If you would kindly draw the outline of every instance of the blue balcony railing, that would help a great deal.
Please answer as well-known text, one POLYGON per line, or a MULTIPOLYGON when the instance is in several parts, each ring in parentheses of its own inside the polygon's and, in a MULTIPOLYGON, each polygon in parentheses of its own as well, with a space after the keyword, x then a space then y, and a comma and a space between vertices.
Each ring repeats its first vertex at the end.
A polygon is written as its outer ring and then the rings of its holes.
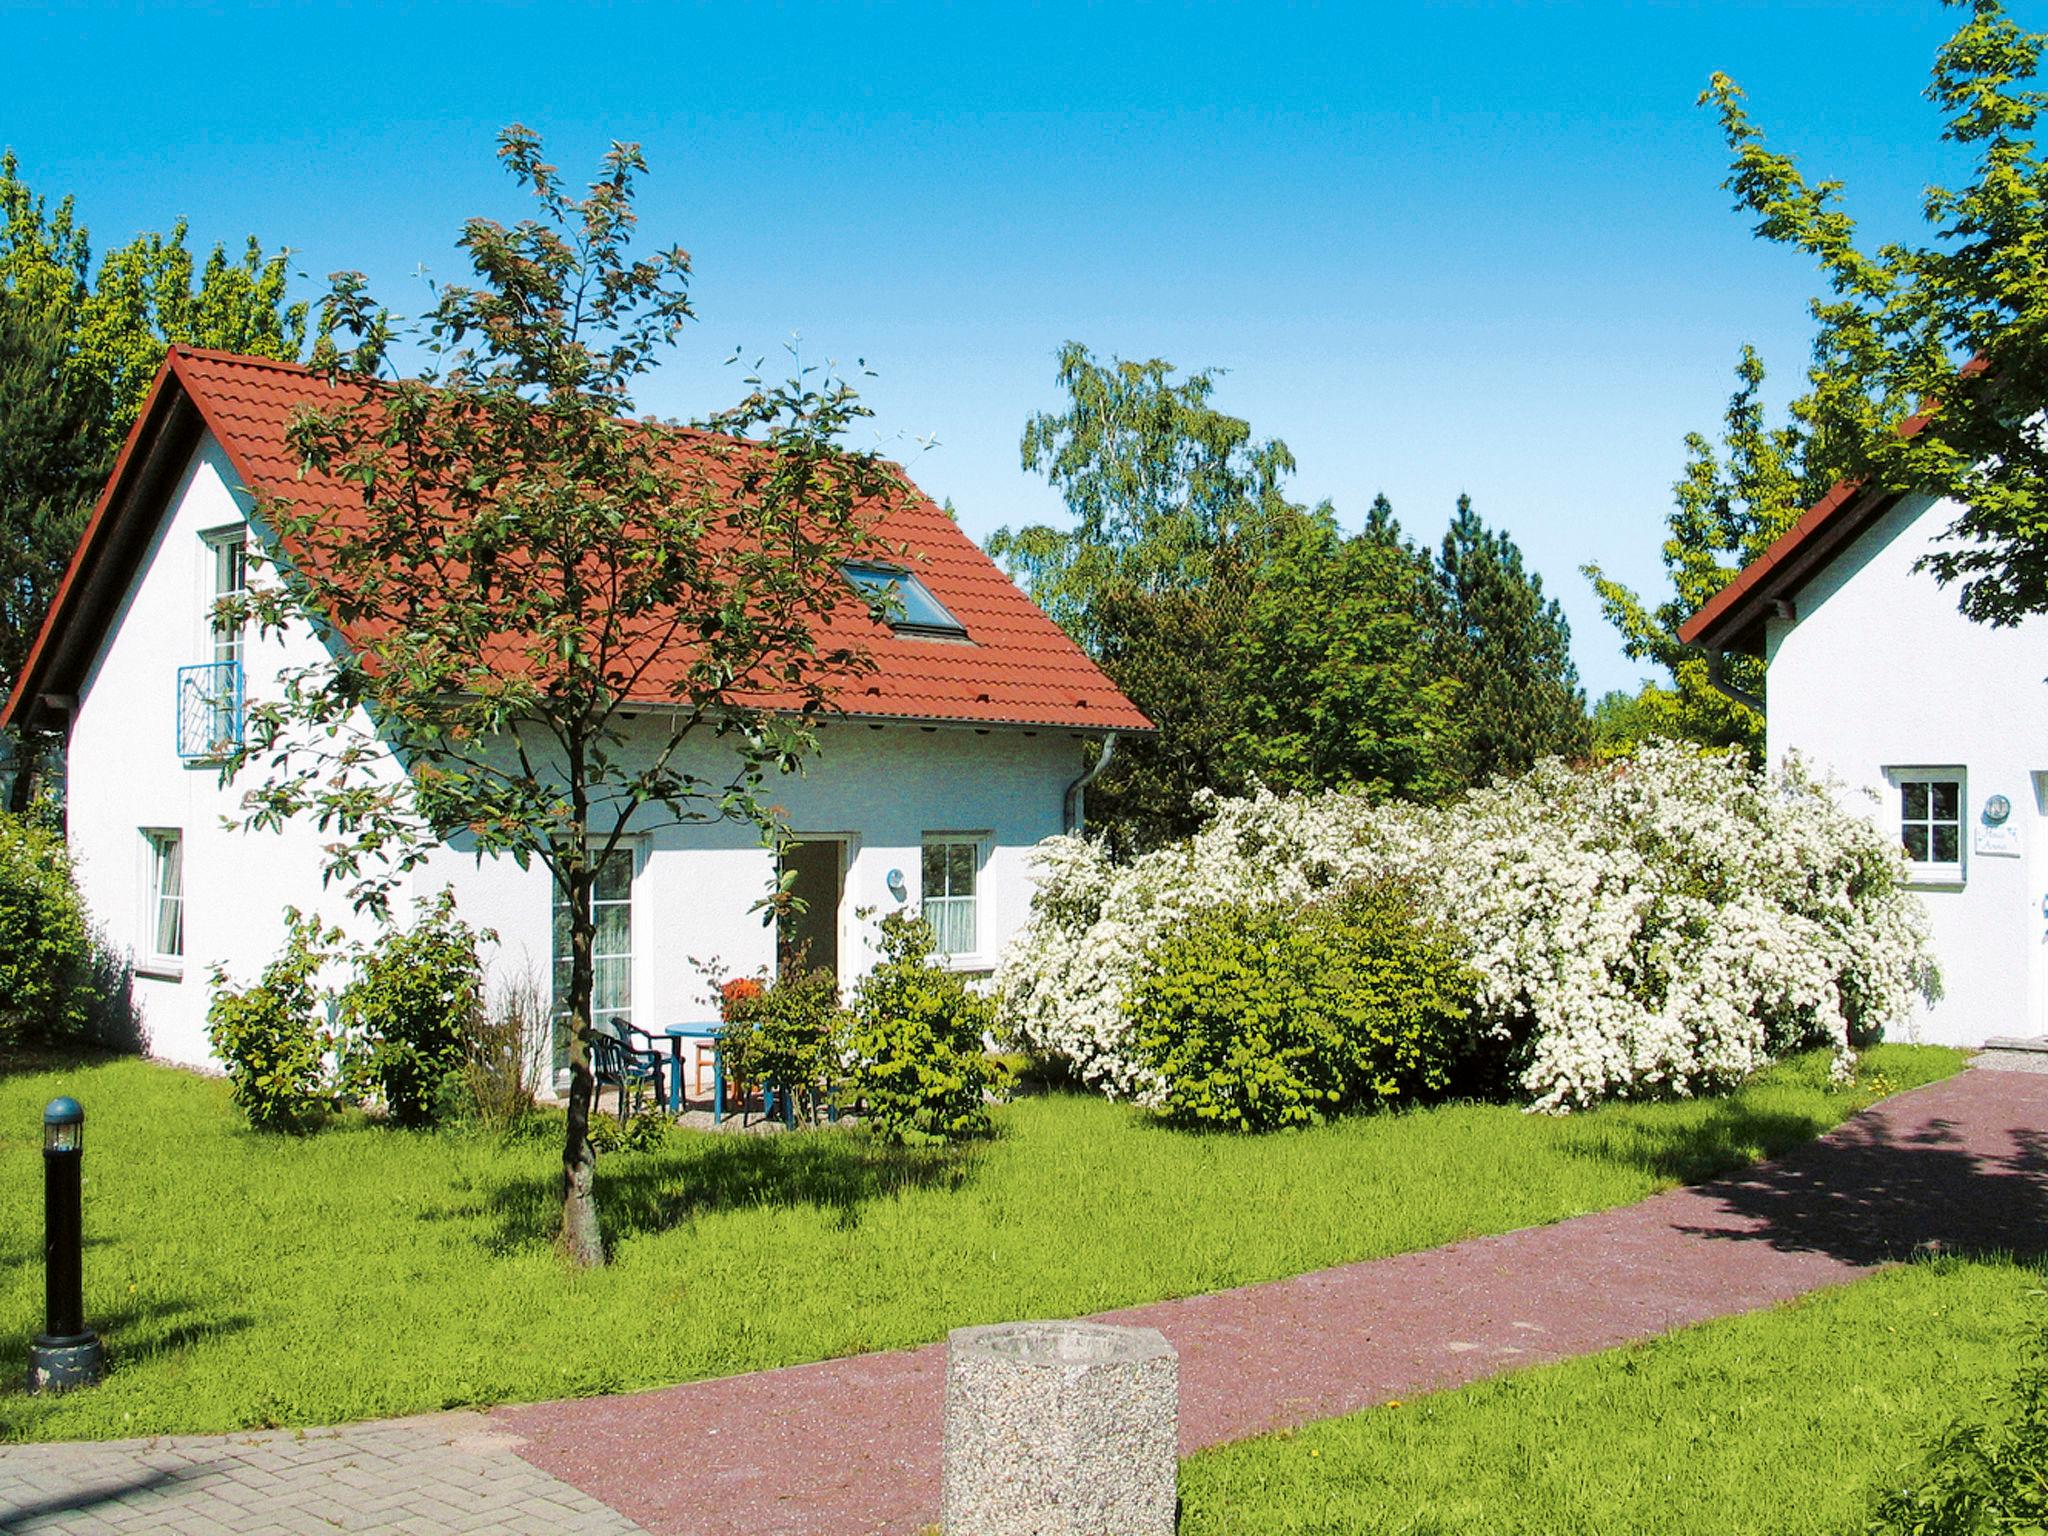
POLYGON ((218 760, 234 752, 242 742, 244 721, 243 670, 239 660, 183 666, 177 672, 177 749, 180 757, 189 761, 218 760))

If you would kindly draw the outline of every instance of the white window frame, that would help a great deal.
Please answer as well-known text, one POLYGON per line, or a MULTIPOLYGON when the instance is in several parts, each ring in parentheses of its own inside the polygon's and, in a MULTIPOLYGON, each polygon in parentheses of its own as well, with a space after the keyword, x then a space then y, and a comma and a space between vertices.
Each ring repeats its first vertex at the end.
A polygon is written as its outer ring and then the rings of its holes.
MULTIPOLYGON (((936 949, 934 961, 957 971, 984 971, 993 968, 989 958, 992 926, 992 909, 987 876, 992 837, 987 831, 933 830, 922 833, 919 852, 919 913, 931 922, 930 904, 934 900, 960 900, 956 897, 933 897, 924 884, 924 851, 935 846, 970 845, 974 850, 974 890, 971 897, 975 939, 972 948, 956 951, 936 949)), ((941 925, 932 923, 936 935, 941 925)))
POLYGON ((239 625, 229 632, 216 621, 215 610, 221 599, 248 591, 247 529, 239 524, 230 527, 208 530, 200 535, 204 551, 203 589, 206 595, 200 616, 203 640, 202 653, 206 660, 217 663, 245 661, 245 628, 239 625), (240 554, 235 569, 240 585, 223 585, 223 565, 229 560, 231 551, 240 554))
POLYGON ((1905 832, 1908 824, 1929 828, 1929 849, 1932 853, 1932 828, 1950 824, 1949 819, 1932 817, 1931 797, 1928 817, 1908 819, 1905 815, 1904 794, 1907 785, 1953 783, 1956 788, 1956 858, 1952 861, 1916 860, 1906 851, 1907 884, 1918 886, 1960 886, 1966 882, 1968 834, 1970 811, 1967 770, 1959 765, 1905 765, 1888 767, 1884 773, 1891 792, 1886 811, 1899 846, 1905 851, 1905 832))
POLYGON ((136 964, 137 973, 161 979, 181 980, 188 943, 185 852, 181 828, 146 827, 139 829, 141 838, 142 898, 136 964), (172 953, 159 949, 165 901, 175 902, 177 909, 177 949, 172 953), (171 861, 169 851, 174 849, 178 890, 168 896, 162 887, 171 861))
MULTIPOLYGON (((646 991, 641 974, 644 892, 641 878, 646 864, 645 838, 629 837, 621 840, 613 856, 628 861, 627 893, 624 904, 627 910, 627 952, 623 955, 593 952, 593 969, 599 959, 625 959, 627 999, 625 1007, 603 1010, 605 1017, 622 1017, 627 1024, 645 1028, 636 1016, 646 991)), ((562 905, 560 887, 549 874, 549 900, 550 960, 548 973, 549 991, 549 1060, 556 1059, 561 1015, 558 1004, 560 994, 558 978, 562 960, 554 951, 554 913, 562 905)), ((558 1088, 567 1082, 566 1064, 553 1067, 558 1088)), ((597 1016, 594 975, 593 1016, 597 1016)))

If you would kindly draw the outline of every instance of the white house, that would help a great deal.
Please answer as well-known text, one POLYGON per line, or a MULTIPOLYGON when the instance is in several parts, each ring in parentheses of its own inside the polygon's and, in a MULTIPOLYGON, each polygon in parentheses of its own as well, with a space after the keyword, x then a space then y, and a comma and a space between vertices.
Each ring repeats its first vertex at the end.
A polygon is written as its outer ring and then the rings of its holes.
MULTIPOLYGON (((115 943, 133 954, 138 998, 156 1055, 203 1064, 209 971, 216 965, 251 979, 278 947, 288 904, 348 923, 340 893, 321 887, 318 831, 304 825, 269 834, 230 830, 243 791, 218 783, 219 741, 239 730, 243 703, 275 687, 280 669, 315 655, 311 633, 272 641, 216 630, 217 599, 242 585, 253 539, 251 489, 306 492, 283 436, 291 414, 329 388, 316 374, 272 361, 173 348, 115 468, 0 722, 60 728, 66 737, 68 830, 86 900, 115 943)), ((1085 743, 1150 728, 1142 715, 940 510, 922 498, 890 515, 882 531, 920 556, 899 573, 906 605, 900 626, 857 619, 878 668, 841 698, 810 770, 775 793, 799 842, 791 853, 812 958, 850 982, 863 967, 875 914, 916 906, 933 919, 951 964, 982 971, 1028 913, 1031 846, 1078 821, 1085 743)), ((599 1011, 652 1029, 711 1016, 699 959, 744 972, 775 962, 775 936, 752 909, 775 872, 750 826, 647 827, 600 885, 599 1011)), ((452 886, 462 915, 499 935, 493 970, 528 968, 544 987, 554 967, 553 889, 545 873, 447 846, 414 875, 406 902, 452 886)))
POLYGON ((1796 752, 1810 767, 1832 773, 1902 841, 1913 887, 1923 895, 1946 993, 1916 1024, 1919 1039, 1974 1046, 1992 1037, 2048 1034, 2048 640, 2048 619, 1994 629, 1959 614, 1954 593, 1914 566, 1959 514, 1958 505, 1926 495, 1890 495, 1843 484, 1818 503, 1682 628, 1682 638, 1709 651, 1760 655, 1768 665, 1767 751, 1774 767, 1796 752))

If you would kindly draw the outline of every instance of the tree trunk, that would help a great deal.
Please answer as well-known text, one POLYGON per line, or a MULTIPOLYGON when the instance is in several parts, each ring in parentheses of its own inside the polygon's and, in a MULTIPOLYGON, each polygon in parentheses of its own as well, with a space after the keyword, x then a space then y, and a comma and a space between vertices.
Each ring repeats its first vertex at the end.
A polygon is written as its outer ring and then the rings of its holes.
POLYGON ((565 1254, 580 1267, 600 1267, 605 1261, 594 1183, 596 1156, 587 1134, 594 1101, 594 1080, 590 1063, 589 1038, 594 976, 594 927, 590 898, 595 873, 579 868, 570 879, 571 973, 568 1003, 570 1087, 563 1161, 563 1203, 561 1241, 565 1254))

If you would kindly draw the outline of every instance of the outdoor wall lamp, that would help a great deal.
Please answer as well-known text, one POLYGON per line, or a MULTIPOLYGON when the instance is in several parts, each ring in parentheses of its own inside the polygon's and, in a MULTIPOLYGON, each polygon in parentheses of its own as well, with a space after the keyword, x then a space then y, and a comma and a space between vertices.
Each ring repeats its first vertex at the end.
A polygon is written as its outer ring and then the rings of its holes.
POLYGON ((103 1350, 98 1336, 84 1326, 82 1295, 82 1179, 83 1109, 76 1099, 65 1096, 52 1100, 44 1110, 45 1276, 45 1330, 31 1342, 28 1385, 31 1392, 57 1392, 97 1383, 103 1371, 103 1350))

